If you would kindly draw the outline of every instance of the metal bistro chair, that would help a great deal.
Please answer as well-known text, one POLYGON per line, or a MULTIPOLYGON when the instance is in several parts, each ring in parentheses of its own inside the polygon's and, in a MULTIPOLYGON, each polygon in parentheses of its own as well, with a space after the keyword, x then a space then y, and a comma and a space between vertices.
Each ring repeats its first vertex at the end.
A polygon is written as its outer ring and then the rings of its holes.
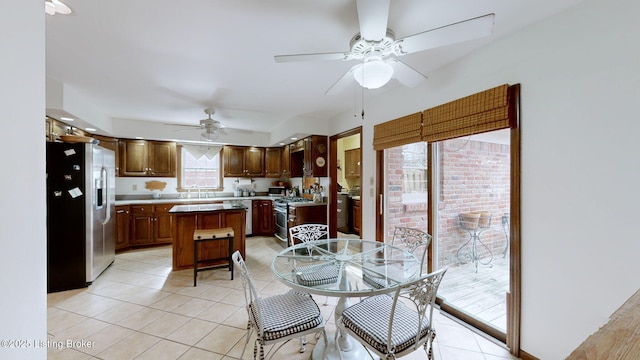
MULTIPOLYGON (((257 358, 259 344, 260 355, 259 359, 264 360, 265 356, 263 347, 277 342, 283 342, 279 346, 271 348, 271 360, 275 353, 290 340, 308 334, 321 333, 325 342, 325 352, 327 341, 324 321, 318 306, 309 294, 291 290, 285 293, 264 298, 259 297, 253 284, 248 270, 240 252, 236 251, 232 256, 233 262, 240 272, 245 295, 246 307, 248 316, 247 337, 240 357, 242 359, 252 333, 255 329, 257 336, 254 345, 254 360, 257 358)), ((323 350, 323 359, 325 354, 323 350)))
MULTIPOLYGON (((396 227, 394 233, 391 245, 397 247, 401 248, 413 254, 420 262, 420 274, 423 273, 425 257, 430 243, 432 239, 431 235, 419 229, 404 227, 396 227)), ((387 283, 386 279, 378 275, 371 271, 365 271, 363 274, 363 281, 376 288, 385 288, 392 284, 387 283)))
MULTIPOLYGON (((296 275, 296 279, 299 284, 306 286, 313 286, 334 283, 338 280, 339 269, 334 262, 329 262, 317 265, 301 266, 294 265, 294 271, 296 275)), ((294 245, 296 239, 307 245, 307 254, 311 255, 311 251, 310 246, 314 241, 328 238, 328 226, 324 224, 304 224, 289 228, 290 239, 291 245, 294 245)))
POLYGON ((446 267, 432 273, 424 275, 418 279, 398 286, 393 297, 386 294, 370 297, 344 310, 338 322, 339 326, 365 346, 369 355, 373 358, 371 351, 383 359, 394 359, 407 355, 422 346, 427 353, 428 359, 433 359, 432 345, 436 335, 433 325, 433 309, 438 288, 447 269, 446 267))

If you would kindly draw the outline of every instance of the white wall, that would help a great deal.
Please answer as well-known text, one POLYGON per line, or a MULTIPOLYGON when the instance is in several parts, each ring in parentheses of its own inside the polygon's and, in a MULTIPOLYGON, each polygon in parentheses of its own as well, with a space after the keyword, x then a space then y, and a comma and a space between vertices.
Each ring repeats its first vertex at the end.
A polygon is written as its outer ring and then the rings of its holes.
MULTIPOLYGON (((429 76, 429 83, 418 89, 395 91, 384 98, 371 101, 367 114, 375 114, 364 123, 374 124, 435 106, 504 83, 522 83, 522 146, 521 150, 522 178, 522 350, 542 359, 562 359, 607 321, 608 317, 639 288, 640 263, 637 259, 640 247, 637 237, 637 217, 640 198, 637 183, 640 171, 637 143, 640 132, 640 102, 637 95, 640 82, 640 40, 640 3, 632 0, 593 0, 499 42, 474 54, 470 57, 429 76)), ((373 127, 365 125, 363 136, 363 196, 369 191, 366 179, 374 176, 374 154, 371 145, 373 127)), ((331 133, 337 133, 357 126, 349 113, 331 122, 335 127, 331 133)), ((374 223, 373 211, 363 212, 364 223, 374 223)), ((363 197, 363 210, 372 208, 373 197, 363 197)), ((364 238, 375 236, 373 227, 364 227, 364 238)))
POLYGON ((0 55, 0 107, 3 111, 2 124, 3 131, 6 135, 0 143, 2 158, 2 173, 0 191, 0 213, 2 217, 0 228, 0 287, 2 291, 0 298, 0 339, 29 340, 32 347, 27 349, 0 347, 0 359, 46 359, 46 348, 33 349, 35 340, 46 341, 46 234, 44 117, 45 113, 45 75, 44 14, 42 1, 16 1, 0 10, 0 55), (17 134, 39 134, 44 136, 23 136, 17 134))

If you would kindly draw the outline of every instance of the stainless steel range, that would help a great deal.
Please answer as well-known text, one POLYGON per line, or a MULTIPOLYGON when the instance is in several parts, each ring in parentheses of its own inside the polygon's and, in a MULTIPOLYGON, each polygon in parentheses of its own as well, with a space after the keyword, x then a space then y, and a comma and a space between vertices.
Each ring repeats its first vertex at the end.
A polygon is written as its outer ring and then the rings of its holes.
POLYGON ((289 203, 302 202, 309 202, 312 200, 301 197, 280 197, 273 200, 274 205, 275 231, 275 237, 284 242, 288 245, 288 223, 289 225, 288 216, 288 207, 289 203))

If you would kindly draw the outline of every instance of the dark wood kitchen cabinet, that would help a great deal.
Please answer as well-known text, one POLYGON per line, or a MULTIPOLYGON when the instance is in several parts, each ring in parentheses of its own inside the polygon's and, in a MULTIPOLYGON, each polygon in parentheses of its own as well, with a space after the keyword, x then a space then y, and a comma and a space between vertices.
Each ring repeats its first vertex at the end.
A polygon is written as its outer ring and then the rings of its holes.
POLYGON ((173 142, 151 141, 143 140, 122 140, 119 142, 120 154, 120 167, 119 176, 134 176, 172 177, 176 177, 176 144, 173 142))
POLYGON ((130 222, 130 213, 129 206, 128 205, 124 206, 116 206, 115 209, 116 233, 115 240, 115 250, 117 251, 125 249, 129 246, 130 222))
POLYGON ((224 162, 224 177, 264 177, 265 175, 264 165, 265 159, 265 149, 258 147, 230 146, 224 146, 223 152, 224 162))
POLYGON ((275 231, 273 207, 273 202, 270 200, 252 200, 252 207, 251 219, 252 223, 252 231, 253 235, 273 236, 275 231))
POLYGON ((353 200, 352 198, 352 214, 353 212, 352 219, 353 229, 354 233, 360 235, 361 231, 361 201, 359 200, 353 200))
POLYGON ((281 164, 282 160, 282 148, 276 147, 265 148, 265 177, 270 178, 280 178, 282 175, 282 168, 281 164))
POLYGON ((290 172, 290 147, 289 145, 285 145, 282 149, 281 156, 281 176, 284 177, 290 177, 291 173, 290 172))
POLYGON ((129 242, 130 246, 146 245, 169 244, 173 242, 174 228, 174 215, 168 212, 174 204, 163 204, 159 205, 130 205, 130 222, 131 226, 129 242))
POLYGON ((290 157, 291 177, 326 177, 328 173, 327 158, 327 136, 312 135, 291 145, 290 152, 290 157))

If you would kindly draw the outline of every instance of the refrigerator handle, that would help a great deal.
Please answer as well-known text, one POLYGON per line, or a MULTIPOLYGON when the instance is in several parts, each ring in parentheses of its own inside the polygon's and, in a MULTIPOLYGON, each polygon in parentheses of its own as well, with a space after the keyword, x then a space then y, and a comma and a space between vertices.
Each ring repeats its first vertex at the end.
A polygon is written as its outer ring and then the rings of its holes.
POLYGON ((101 223, 104 225, 110 222, 111 218, 111 213, 110 208, 111 208, 109 192, 110 186, 109 169, 103 166, 101 170, 101 175, 104 182, 103 189, 104 193, 105 204, 106 208, 105 215, 105 220, 101 223))

